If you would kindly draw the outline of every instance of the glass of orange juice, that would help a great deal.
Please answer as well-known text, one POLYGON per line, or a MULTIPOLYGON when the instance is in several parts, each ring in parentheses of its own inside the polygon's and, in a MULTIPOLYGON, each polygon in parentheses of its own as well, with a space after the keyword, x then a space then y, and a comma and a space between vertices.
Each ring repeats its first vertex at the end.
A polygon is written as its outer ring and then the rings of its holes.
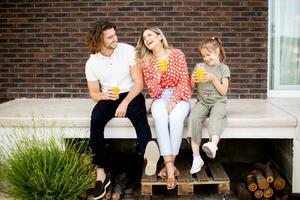
POLYGON ((116 99, 120 98, 119 97, 120 90, 118 86, 113 86, 113 90, 116 96, 116 99))
POLYGON ((160 71, 167 71, 168 67, 168 58, 166 54, 162 54, 158 56, 157 64, 158 66, 160 71))
POLYGON ((200 82, 204 81, 201 77, 205 72, 206 74, 205 64, 203 63, 198 63, 196 66, 196 71, 195 69, 197 77, 197 81, 201 81, 200 82))

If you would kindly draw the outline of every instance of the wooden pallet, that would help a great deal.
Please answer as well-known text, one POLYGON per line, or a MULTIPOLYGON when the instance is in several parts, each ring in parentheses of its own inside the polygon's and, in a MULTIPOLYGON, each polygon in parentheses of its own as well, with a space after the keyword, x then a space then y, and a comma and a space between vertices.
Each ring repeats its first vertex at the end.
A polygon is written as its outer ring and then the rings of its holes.
MULTIPOLYGON (((217 185, 219 195, 220 194, 230 194, 230 180, 220 162, 214 160, 210 160, 206 162, 206 164, 202 167, 201 171, 196 174, 191 175, 189 171, 191 166, 185 159, 176 160, 176 165, 179 171, 180 171, 180 175, 177 179, 177 195, 188 195, 193 194, 194 189, 194 185, 202 185, 213 184, 217 185)), ((166 185, 166 180, 161 178, 156 175, 148 176, 144 173, 141 182, 141 191, 142 195, 152 195, 152 187, 156 185, 166 185)), ((160 169, 162 168, 158 167, 160 171, 160 169)))

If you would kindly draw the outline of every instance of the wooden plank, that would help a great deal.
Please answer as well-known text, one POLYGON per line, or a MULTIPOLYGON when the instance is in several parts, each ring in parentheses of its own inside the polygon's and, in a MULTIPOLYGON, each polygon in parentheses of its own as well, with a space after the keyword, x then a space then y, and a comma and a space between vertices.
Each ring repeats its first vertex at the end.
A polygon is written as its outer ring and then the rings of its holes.
POLYGON ((230 194, 230 183, 228 180, 228 182, 220 184, 217 185, 218 190, 218 194, 230 194))
POLYGON ((189 171, 190 167, 191 167, 187 160, 184 158, 179 158, 177 162, 176 161, 176 166, 177 166, 180 173, 180 176, 178 178, 178 182, 191 182, 195 180, 193 178, 189 171))
POLYGON ((152 195, 152 185, 144 185, 142 182, 141 187, 141 194, 144 195, 152 195))
POLYGON ((214 180, 217 181, 229 181, 229 179, 224 169, 220 163, 215 161, 209 161, 208 164, 210 170, 214 180))
MULTIPOLYGON (((194 185, 204 185, 213 184, 217 186, 218 192, 220 194, 230 194, 230 181, 225 171, 221 164, 217 161, 209 161, 208 164, 203 167, 200 172, 196 173, 197 178, 195 178, 191 175, 189 171, 190 169, 190 165, 185 157, 178 157, 175 164, 178 169, 180 173, 179 177, 177 177, 177 195, 188 195, 193 194, 194 185), (212 176, 209 176, 208 170, 210 170, 212 176)), ((147 176, 143 171, 143 176, 141 182, 141 193, 144 195, 151 195, 152 193, 153 186, 158 185, 166 185, 166 179, 163 179, 157 176, 156 174, 152 176, 147 176)), ((164 167, 161 161, 158 165, 158 172, 164 167)), ((145 164, 144 167, 145 169, 145 164)))
POLYGON ((209 181, 209 178, 206 172, 206 170, 207 166, 205 164, 197 174, 196 172, 197 180, 201 182, 205 182, 209 181))
POLYGON ((179 177, 178 175, 177 193, 179 195, 188 195, 193 194, 193 184, 190 183, 194 180, 192 176, 189 171, 190 167, 190 165, 187 160, 188 159, 182 158, 177 159, 179 160, 176 164, 180 173, 179 177))
POLYGON ((177 195, 192 195, 193 193, 193 184, 192 184, 186 183, 188 184, 181 184, 177 185, 177 195))

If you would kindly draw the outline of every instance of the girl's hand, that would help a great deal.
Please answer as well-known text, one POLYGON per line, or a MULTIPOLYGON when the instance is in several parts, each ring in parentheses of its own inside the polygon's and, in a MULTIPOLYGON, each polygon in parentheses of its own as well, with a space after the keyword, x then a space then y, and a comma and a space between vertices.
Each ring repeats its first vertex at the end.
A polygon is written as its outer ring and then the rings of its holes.
POLYGON ((176 101, 171 100, 171 102, 170 100, 167 106, 167 111, 169 115, 173 109, 174 109, 177 104, 176 101))
POLYGON ((199 81, 197 77, 197 73, 194 71, 192 74, 191 79, 194 83, 198 83, 199 81))
POLYGON ((216 79, 216 78, 213 74, 209 73, 205 72, 207 73, 205 73, 201 76, 201 80, 203 80, 200 82, 205 82, 212 81, 216 79))

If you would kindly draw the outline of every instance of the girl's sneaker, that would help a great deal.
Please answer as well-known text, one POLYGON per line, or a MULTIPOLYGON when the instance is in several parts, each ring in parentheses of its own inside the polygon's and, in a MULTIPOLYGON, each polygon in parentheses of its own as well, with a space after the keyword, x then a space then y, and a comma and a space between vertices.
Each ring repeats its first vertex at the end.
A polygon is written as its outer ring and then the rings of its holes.
POLYGON ((218 149, 217 145, 211 142, 206 142, 208 143, 203 144, 202 148, 203 150, 209 158, 215 158, 216 154, 216 152, 218 149))
POLYGON ((192 168, 191 166, 190 172, 191 174, 195 174, 195 173, 199 172, 204 164, 204 162, 200 156, 194 156, 193 159, 192 168))

